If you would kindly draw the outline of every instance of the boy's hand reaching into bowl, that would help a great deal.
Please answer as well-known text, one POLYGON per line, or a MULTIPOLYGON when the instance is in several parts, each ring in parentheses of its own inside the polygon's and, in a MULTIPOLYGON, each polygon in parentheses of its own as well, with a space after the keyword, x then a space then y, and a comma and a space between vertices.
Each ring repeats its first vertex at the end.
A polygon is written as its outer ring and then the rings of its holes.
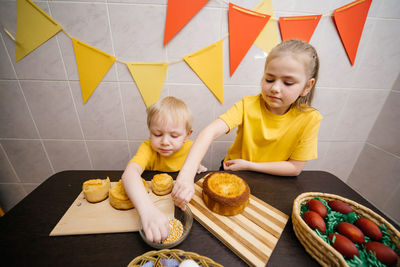
POLYGON ((145 213, 140 216, 143 230, 147 239, 152 242, 159 243, 163 241, 168 237, 169 233, 169 221, 166 215, 154 206, 146 208, 145 213))

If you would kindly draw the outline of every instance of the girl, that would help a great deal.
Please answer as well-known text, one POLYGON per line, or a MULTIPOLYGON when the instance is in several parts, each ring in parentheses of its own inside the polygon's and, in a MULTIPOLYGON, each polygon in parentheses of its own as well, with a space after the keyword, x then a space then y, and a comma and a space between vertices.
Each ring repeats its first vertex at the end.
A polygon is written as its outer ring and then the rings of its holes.
POLYGON ((308 160, 317 159, 317 140, 319 127, 322 117, 318 111, 311 107, 312 100, 318 75, 319 61, 316 50, 308 43, 298 40, 288 40, 277 45, 269 54, 266 60, 264 74, 261 83, 261 95, 245 97, 199 133, 177 178, 172 194, 176 205, 183 209, 186 203, 189 202, 194 192, 194 178, 198 166, 205 154, 212 141, 238 126, 236 139, 228 151, 222 165, 223 169, 233 171, 248 170, 283 176, 296 176, 300 174, 308 160))

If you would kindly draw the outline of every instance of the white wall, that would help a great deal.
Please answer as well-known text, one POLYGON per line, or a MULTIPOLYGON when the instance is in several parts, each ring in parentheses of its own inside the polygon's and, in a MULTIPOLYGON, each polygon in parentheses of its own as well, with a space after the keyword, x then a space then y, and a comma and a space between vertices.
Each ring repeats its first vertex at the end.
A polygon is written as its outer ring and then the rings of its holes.
MULTIPOLYGON (((140 142, 148 137, 145 121, 145 106, 133 80, 125 65, 116 62, 87 103, 82 103, 77 71, 71 40, 63 33, 58 34, 19 62, 15 64, 15 44, 2 30, 0 45, 0 204, 7 211, 51 175, 62 170, 81 169, 124 169, 126 163, 134 154, 140 142)), ((331 18, 323 16, 310 42, 316 47, 320 56, 321 68, 314 105, 324 116, 320 131, 319 148, 319 159, 308 163, 307 169, 317 169, 331 172, 346 182, 366 142, 368 136, 391 90, 400 70, 400 41, 398 37, 400 25, 400 7, 397 0, 373 0, 360 43, 355 65, 351 66, 331 18)), ((219 0, 211 0, 166 47, 162 46, 167 0, 110 0, 60 1, 34 1, 50 15, 72 36, 124 61, 173 62, 228 35, 227 3, 219 0)), ((224 102, 222 106, 189 67, 183 61, 169 66, 162 96, 171 95, 181 98, 189 104, 195 116, 194 137, 201 129, 243 96, 257 94, 265 60, 265 52, 253 45, 233 76, 229 77, 228 39, 224 40, 224 102)), ((301 15, 325 14, 352 1, 349 0, 310 0, 306 1, 284 0, 273 0, 275 17, 301 15)), ((217 169, 234 137, 234 133, 221 138, 212 145, 203 162, 209 169, 217 169)), ((0 23, 16 36, 16 1, 0 0, 0 23)), ((257 5, 259 0, 231 1, 240 6, 251 9, 257 5)), ((388 208, 387 214, 395 214, 392 209, 388 208)))

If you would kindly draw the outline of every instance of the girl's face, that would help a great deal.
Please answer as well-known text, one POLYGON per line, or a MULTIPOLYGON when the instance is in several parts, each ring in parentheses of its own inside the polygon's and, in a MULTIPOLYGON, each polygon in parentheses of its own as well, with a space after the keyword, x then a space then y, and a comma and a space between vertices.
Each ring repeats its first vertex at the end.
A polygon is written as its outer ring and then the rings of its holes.
POLYGON ((158 118, 154 118, 150 125, 150 141, 152 149, 157 152, 161 155, 165 157, 170 156, 180 150, 183 144, 187 139, 190 135, 192 131, 187 132, 186 127, 184 123, 176 123, 170 119, 165 120, 167 121, 162 121, 158 118))
POLYGON ((278 115, 282 115, 286 113, 292 104, 296 101, 299 96, 304 96, 308 94, 315 82, 314 78, 309 79, 306 72, 304 60, 301 56, 297 56, 292 54, 283 54, 272 59, 266 66, 261 84, 262 90, 262 96, 268 110, 273 113, 278 115))

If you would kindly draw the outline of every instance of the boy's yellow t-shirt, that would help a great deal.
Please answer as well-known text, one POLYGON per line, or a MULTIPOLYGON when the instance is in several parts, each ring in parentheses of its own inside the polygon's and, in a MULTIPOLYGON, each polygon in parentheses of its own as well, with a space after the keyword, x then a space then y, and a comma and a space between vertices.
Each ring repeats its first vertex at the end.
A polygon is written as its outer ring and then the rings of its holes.
POLYGON ((300 112, 296 107, 292 107, 288 112, 283 115, 277 115, 270 112, 266 107, 261 95, 254 96, 247 96, 238 102, 219 118, 225 121, 229 128, 231 130, 238 126, 236 139, 228 151, 225 160, 236 159, 242 159, 254 162, 265 162, 294 160, 303 161, 307 161, 317 158, 317 144, 318 132, 322 116, 317 110, 313 109, 306 112, 300 112))
POLYGON ((166 172, 176 172, 180 170, 183 165, 187 155, 193 143, 191 140, 185 141, 180 150, 168 157, 164 157, 155 151, 151 148, 150 140, 146 140, 140 145, 138 150, 136 154, 129 162, 133 162, 139 164, 143 170, 161 171, 166 172))

